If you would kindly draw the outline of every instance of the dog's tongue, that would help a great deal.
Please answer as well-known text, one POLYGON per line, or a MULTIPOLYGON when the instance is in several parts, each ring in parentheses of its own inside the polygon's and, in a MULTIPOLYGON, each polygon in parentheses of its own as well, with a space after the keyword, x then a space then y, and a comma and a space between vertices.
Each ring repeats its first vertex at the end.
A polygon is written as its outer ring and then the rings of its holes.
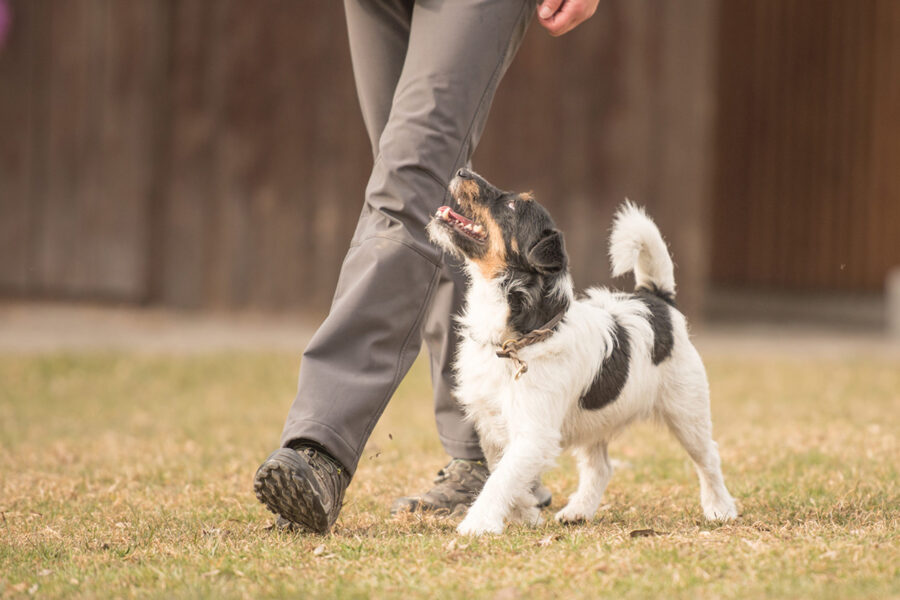
POLYGON ((464 226, 476 224, 473 221, 454 211, 448 206, 442 206, 436 211, 436 215, 440 218, 445 221, 455 220, 464 226))

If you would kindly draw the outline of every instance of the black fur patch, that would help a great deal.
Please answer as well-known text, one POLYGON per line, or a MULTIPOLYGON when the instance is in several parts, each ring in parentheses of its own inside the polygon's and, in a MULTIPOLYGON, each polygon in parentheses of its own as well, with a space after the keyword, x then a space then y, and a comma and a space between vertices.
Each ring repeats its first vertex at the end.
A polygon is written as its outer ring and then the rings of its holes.
POLYGON ((616 320, 614 320, 614 339, 612 351, 604 361, 591 386, 580 400, 580 407, 587 410, 599 410, 616 400, 620 394, 628 378, 630 363, 630 342, 628 334, 624 327, 616 320))
POLYGON ((654 341, 651 359, 654 365, 659 365, 671 355, 674 344, 673 328, 670 310, 670 306, 674 306, 674 301, 671 294, 655 289, 653 291, 641 288, 635 292, 635 297, 647 306, 650 312, 649 322, 653 331, 654 341))
POLYGON ((513 330, 522 336, 542 326, 557 314, 566 310, 570 303, 569 298, 552 292, 555 285, 555 278, 563 275, 548 276, 520 271, 517 275, 509 273, 503 283, 510 309, 508 323, 513 330))
POLYGON ((662 300, 674 308, 677 308, 674 293, 669 291, 665 291, 660 288, 653 282, 650 287, 644 286, 638 287, 635 291, 636 294, 644 293, 653 295, 662 300))

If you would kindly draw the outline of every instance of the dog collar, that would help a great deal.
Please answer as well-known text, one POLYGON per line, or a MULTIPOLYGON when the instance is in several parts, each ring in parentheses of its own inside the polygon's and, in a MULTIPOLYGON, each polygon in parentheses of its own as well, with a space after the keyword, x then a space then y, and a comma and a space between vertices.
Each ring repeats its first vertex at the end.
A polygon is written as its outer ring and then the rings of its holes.
POLYGON ((511 338, 504 341, 500 346, 500 350, 496 352, 496 356, 502 358, 509 358, 513 361, 517 368, 515 375, 516 381, 528 370, 528 366, 518 355, 518 350, 546 339, 554 333, 555 327, 559 324, 566 314, 566 309, 558 313, 544 325, 518 338, 511 338))

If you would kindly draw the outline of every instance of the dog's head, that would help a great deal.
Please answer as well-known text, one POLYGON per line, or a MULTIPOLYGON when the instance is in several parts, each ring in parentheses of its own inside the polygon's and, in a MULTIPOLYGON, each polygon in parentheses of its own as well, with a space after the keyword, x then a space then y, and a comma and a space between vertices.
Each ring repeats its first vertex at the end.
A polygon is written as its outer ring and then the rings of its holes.
POLYGON ((427 226, 431 239, 445 250, 461 257, 468 263, 471 277, 480 277, 501 287, 509 305, 509 327, 523 334, 547 323, 554 315, 568 307, 571 297, 571 281, 568 275, 568 261, 563 239, 548 212, 531 195, 500 190, 475 173, 462 168, 450 183, 449 191, 457 207, 441 206, 427 226))
POLYGON ((446 206, 439 208, 428 227, 431 239, 442 248, 463 258, 478 268, 478 272, 486 279, 508 278, 531 273, 549 275, 565 272, 567 265, 567 257, 562 236, 546 209, 536 202, 531 194, 514 193, 500 190, 475 173, 462 168, 450 183, 449 190, 457 205, 456 209, 446 206))

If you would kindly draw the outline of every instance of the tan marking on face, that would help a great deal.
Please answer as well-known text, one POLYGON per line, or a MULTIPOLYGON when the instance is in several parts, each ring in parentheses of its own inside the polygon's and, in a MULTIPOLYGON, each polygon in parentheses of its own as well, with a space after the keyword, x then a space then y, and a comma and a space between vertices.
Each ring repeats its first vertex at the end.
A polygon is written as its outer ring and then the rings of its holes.
POLYGON ((533 202, 534 200, 534 193, 531 191, 527 192, 526 192, 519 195, 519 199, 525 202, 533 202))
POLYGON ((471 203, 478 195, 479 191, 477 182, 469 179, 470 180, 462 180, 458 183, 457 188, 458 195, 462 197, 456 199, 462 204, 463 199, 467 200, 471 203))
POLYGON ((518 254, 520 253, 518 241, 516 238, 513 238, 511 242, 511 247, 514 252, 518 254))
POLYGON ((488 207, 469 201, 466 207, 476 221, 483 226, 487 235, 487 249, 484 255, 477 259, 472 259, 486 279, 492 279, 507 268, 506 249, 501 229, 492 216, 488 207))

